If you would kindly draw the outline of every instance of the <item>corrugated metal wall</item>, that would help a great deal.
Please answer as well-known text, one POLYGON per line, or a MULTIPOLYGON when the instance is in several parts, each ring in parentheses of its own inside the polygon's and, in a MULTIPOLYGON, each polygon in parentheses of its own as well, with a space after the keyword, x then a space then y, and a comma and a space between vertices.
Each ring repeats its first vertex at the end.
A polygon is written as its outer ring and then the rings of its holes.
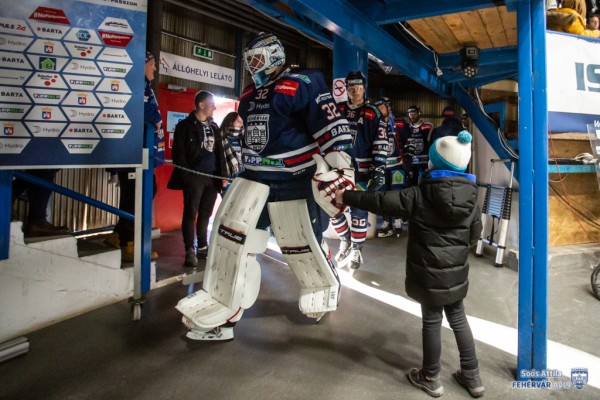
MULTIPOLYGON (((193 51, 194 44, 203 45, 215 51, 213 61, 198 58, 196 60, 234 69, 236 64, 235 51, 235 44, 236 28, 221 23, 204 15, 192 12, 168 3, 164 3, 161 42, 161 51, 167 52, 189 58, 194 58, 193 51)), ((173 84, 192 89, 202 89, 210 91, 220 97, 237 98, 234 89, 162 75, 159 69, 160 83, 173 84)))
MULTIPOLYGON (((52 214, 50 219, 55 225, 68 226, 71 231, 82 231, 116 225, 117 216, 89 205, 77 201, 68 197, 54 193, 52 199, 52 214)), ((56 174, 55 183, 62 186, 107 204, 118 207, 119 187, 108 183, 109 175, 103 168, 85 168, 83 169, 62 169, 56 174)))

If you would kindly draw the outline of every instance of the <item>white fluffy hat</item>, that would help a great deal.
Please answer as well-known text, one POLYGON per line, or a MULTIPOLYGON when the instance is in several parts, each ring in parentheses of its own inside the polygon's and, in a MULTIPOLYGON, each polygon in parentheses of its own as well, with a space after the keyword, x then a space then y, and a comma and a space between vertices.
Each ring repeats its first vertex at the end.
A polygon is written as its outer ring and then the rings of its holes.
POLYGON ((429 159, 432 167, 437 170, 448 170, 460 172, 465 172, 471 157, 471 145, 472 137, 470 133, 463 129, 457 136, 448 136, 437 139, 431 146, 429 152, 429 159))

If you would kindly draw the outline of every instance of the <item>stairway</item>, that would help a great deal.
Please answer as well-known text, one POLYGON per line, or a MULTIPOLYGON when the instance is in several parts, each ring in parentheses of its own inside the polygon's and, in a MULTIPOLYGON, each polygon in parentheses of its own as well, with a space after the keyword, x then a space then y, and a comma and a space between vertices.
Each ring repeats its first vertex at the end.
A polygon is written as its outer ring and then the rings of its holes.
MULTIPOLYGON (((82 241, 70 235, 30 239, 24 240, 21 221, 11 222, 9 259, 0 261, 0 337, 0 343, 13 338, 75 316, 130 297, 133 289, 133 268, 121 268, 120 250, 100 246, 101 238, 88 238, 82 241)), ((152 284, 156 280, 153 273, 152 284)))

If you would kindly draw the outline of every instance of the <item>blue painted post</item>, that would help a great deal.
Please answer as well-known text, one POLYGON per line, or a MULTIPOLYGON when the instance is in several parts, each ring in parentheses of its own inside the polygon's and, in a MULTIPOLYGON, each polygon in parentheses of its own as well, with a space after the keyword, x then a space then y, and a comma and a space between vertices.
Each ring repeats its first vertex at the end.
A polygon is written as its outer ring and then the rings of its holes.
POLYGON ((9 255, 10 235, 10 225, 12 205, 12 170, 0 170, 0 260, 8 259, 9 255))
MULTIPOLYGON (((368 80, 368 53, 364 50, 360 49, 351 43, 336 35, 334 37, 333 62, 333 80, 340 79, 344 79, 350 71, 361 71, 368 80)), ((336 89, 334 84, 334 86, 334 96, 336 89)))
POLYGON ((518 55, 519 81, 519 175, 519 276, 518 329, 517 380, 528 380, 520 375, 519 371, 533 369, 532 353, 533 335, 533 249, 533 94, 531 89, 533 85, 532 78, 533 70, 532 53, 532 35, 531 0, 518 1, 517 10, 518 55))
POLYGON ((151 237, 152 229, 152 213, 153 191, 154 167, 154 133, 156 129, 153 124, 145 124, 145 133, 144 146, 148 151, 148 160, 147 165, 144 169, 142 175, 142 208, 141 212, 142 224, 142 234, 141 283, 141 293, 144 294, 150 290, 151 266, 150 253, 151 255, 152 241, 151 237))
POLYGON ((534 246, 533 263, 533 369, 540 371, 547 369, 547 338, 548 316, 548 123, 547 119, 548 111, 547 93, 546 42, 546 2, 542 0, 533 0, 532 5, 532 22, 531 26, 535 28, 532 33, 533 85, 533 157, 534 177, 533 196, 535 205, 533 215, 533 242, 534 246))

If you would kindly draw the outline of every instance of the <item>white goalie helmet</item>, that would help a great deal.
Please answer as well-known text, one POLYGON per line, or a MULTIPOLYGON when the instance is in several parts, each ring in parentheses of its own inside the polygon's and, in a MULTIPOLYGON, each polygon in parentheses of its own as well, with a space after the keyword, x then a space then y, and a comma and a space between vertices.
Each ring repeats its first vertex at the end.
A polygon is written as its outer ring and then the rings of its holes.
POLYGON ((285 52, 283 46, 277 37, 273 34, 261 32, 257 37, 249 42, 244 52, 244 60, 245 66, 251 75, 254 82, 257 88, 262 86, 268 81, 269 77, 276 69, 276 68, 285 64, 285 52))

